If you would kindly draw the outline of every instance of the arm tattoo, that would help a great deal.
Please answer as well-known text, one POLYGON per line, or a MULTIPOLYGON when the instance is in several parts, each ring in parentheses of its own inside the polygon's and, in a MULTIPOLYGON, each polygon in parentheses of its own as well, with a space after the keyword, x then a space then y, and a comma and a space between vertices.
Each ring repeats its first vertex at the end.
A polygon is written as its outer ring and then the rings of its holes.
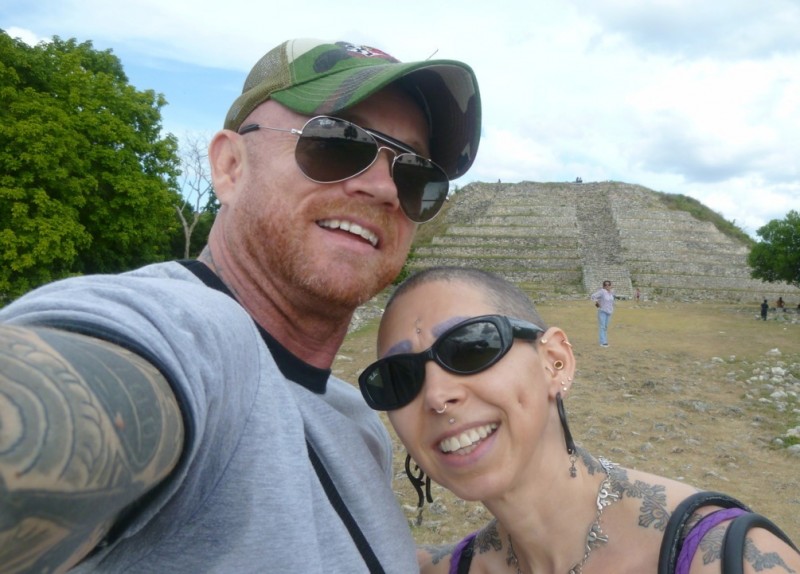
POLYGON ((715 561, 721 561, 722 551, 722 545, 726 528, 725 526, 719 525, 707 532, 699 544, 698 549, 702 554, 703 564, 706 565, 713 563, 715 561))
MULTIPOLYGON (((793 574, 795 570, 788 566, 778 553, 774 552, 762 553, 752 540, 748 537, 744 543, 743 559, 752 566, 754 571, 760 572, 779 567, 785 572, 793 574)), ((702 553, 703 564, 708 565, 716 561, 721 561, 724 538, 728 525, 720 524, 709 531, 700 542, 699 549, 702 553)))
POLYGON ((45 329, 24 329, 6 326, 0 328, 0 563, 10 571, 49 571, 82 556, 104 535, 119 512, 158 483, 176 465, 183 443, 183 424, 176 400, 163 376, 145 360, 115 345, 68 332, 45 329))
POLYGON ((746 538, 744 546, 744 558, 753 568, 757 572, 773 569, 777 565, 787 572, 794 573, 795 571, 787 565, 778 553, 774 552, 762 553, 755 545, 750 538, 746 538))

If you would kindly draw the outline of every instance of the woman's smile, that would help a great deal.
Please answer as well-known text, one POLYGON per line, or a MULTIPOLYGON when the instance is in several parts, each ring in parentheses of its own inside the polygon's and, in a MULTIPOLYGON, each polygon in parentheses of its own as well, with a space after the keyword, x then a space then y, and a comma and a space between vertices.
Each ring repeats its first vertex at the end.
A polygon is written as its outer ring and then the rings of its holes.
POLYGON ((478 443, 494 432, 498 428, 495 422, 466 430, 457 435, 449 437, 441 441, 439 445, 440 450, 444 453, 451 453, 461 455, 465 455, 470 453, 476 448, 478 443))

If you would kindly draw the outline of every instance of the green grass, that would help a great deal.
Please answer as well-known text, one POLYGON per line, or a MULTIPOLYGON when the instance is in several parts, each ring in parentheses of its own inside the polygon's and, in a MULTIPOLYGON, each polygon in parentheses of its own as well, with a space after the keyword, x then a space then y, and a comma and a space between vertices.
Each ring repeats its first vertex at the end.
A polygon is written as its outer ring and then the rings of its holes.
POLYGON ((712 210, 695 199, 681 194, 671 194, 660 192, 655 192, 662 203, 669 209, 687 212, 700 221, 707 221, 711 223, 721 232, 727 236, 739 241, 743 242, 749 247, 754 244, 754 240, 733 222, 727 220, 720 214, 712 210))

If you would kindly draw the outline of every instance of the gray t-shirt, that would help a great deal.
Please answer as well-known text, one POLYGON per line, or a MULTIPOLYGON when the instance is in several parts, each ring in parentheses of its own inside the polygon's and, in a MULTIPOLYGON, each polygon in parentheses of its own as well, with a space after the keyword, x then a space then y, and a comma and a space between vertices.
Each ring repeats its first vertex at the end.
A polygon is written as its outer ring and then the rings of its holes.
POLYGON ((281 374, 256 325, 238 302, 206 286, 179 263, 156 264, 125 274, 81 277, 53 283, 32 292, 0 311, 0 321, 12 324, 65 327, 127 345, 149 359, 166 375, 185 411, 187 438, 180 465, 125 527, 121 535, 77 567, 76 572, 182 573, 311 572, 367 573, 366 566, 343 523, 331 505, 310 463, 305 441, 307 436, 385 570, 403 574, 418 571, 414 541, 392 491, 391 441, 379 418, 367 407, 356 388, 330 375, 323 392, 289 381, 281 374))

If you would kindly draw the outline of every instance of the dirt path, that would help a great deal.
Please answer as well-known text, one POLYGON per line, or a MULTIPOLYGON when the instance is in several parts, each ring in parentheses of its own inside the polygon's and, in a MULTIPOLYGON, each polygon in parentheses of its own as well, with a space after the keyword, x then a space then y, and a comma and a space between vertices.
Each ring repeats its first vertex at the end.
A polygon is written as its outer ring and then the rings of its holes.
MULTIPOLYGON (((800 380, 800 324, 772 319, 765 322, 756 319, 758 308, 713 304, 619 302, 609 330, 610 348, 601 348, 597 343, 595 309, 588 301, 552 301, 537 305, 547 323, 562 327, 568 334, 578 360, 578 375, 566 405, 574 440, 597 456, 601 454, 625 466, 683 480, 701 488, 720 491, 736 496, 772 519, 795 541, 800 541, 800 457, 773 446, 773 439, 800 425, 800 404, 796 395, 784 399, 785 411, 759 400, 774 390, 765 383, 749 380, 775 367, 788 371, 787 380, 800 380), (777 348, 781 355, 769 354, 777 348)), ((453 541, 483 525, 488 514, 479 503, 461 501, 434 484, 434 506, 428 506, 413 533, 419 543, 440 543, 453 541)), ((373 360, 376 323, 373 319, 348 337, 333 370, 345 380, 354 381, 364 365, 373 360)), ((405 450, 396 442, 396 491, 412 522, 415 517, 416 496, 402 472, 405 450)))

